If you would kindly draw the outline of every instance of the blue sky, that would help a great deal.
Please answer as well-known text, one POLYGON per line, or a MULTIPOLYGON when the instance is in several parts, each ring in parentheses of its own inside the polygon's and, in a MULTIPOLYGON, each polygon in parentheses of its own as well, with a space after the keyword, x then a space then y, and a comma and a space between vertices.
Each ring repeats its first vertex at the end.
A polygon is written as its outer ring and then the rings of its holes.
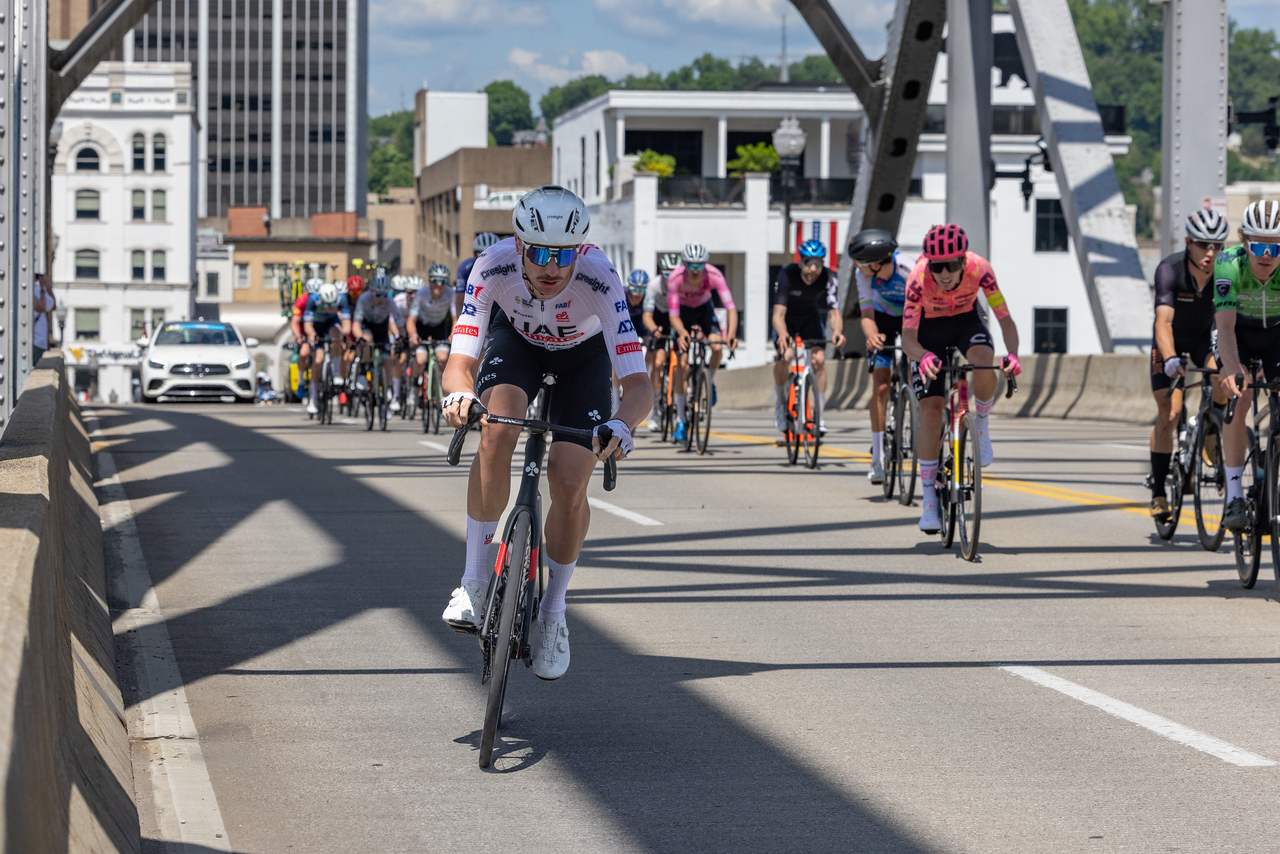
MULTIPOLYGON (((777 63, 782 17, 786 14, 789 60, 822 50, 788 0, 370 0, 369 112, 374 115, 412 106, 414 93, 425 84, 436 90, 476 91, 495 79, 512 79, 531 94, 536 115, 538 98, 549 88, 583 74, 599 73, 611 78, 652 70, 665 73, 706 52, 735 60, 750 55, 777 63)), ((886 24, 893 14, 894 0, 831 0, 867 55, 879 56, 884 50, 886 24)), ((1229 0, 1230 13, 1241 25, 1280 30, 1279 0, 1229 0)))

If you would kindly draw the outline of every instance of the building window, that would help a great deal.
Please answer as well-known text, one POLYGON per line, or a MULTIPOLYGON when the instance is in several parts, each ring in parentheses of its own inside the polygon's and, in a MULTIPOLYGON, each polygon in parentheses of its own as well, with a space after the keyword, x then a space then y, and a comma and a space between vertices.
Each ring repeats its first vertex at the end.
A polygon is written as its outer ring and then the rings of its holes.
POLYGON ((131 309, 131 325, 130 340, 135 341, 146 335, 146 313, 145 309, 131 309))
POLYGON ((164 323, 165 311, 162 309, 152 309, 151 316, 152 329, 154 329, 164 323))
POLYGON ((206 273, 205 280, 206 286, 205 290, 207 298, 215 298, 219 296, 219 274, 213 270, 206 273))
POLYGON ((587 147, 587 142, 585 136, 580 139, 580 180, 578 184, 579 193, 584 193, 586 185, 587 147))
POLYGON ((100 159, 98 153, 94 148, 86 146, 80 149, 75 158, 75 170, 78 172, 100 172, 100 159))
POLYGON ((154 190, 152 194, 152 221, 157 222, 164 222, 166 219, 166 192, 163 190, 154 190))
POLYGON ((597 196, 601 193, 601 135, 600 131, 595 131, 595 166, 594 170, 595 192, 597 196))
POLYGON ((110 92, 110 104, 122 104, 122 92, 110 92))
POLYGON ((98 340, 100 336, 100 310, 96 308, 75 308, 75 340, 98 340))
POLYGON ((1038 353, 1067 353, 1067 308, 1038 308, 1034 308, 1034 351, 1038 353))
POLYGON ((145 281, 145 252, 142 250, 134 250, 131 254, 131 277, 133 281, 145 281))
POLYGON ((908 197, 915 198, 923 198, 923 178, 911 178, 909 182, 908 197))
POLYGON ((152 169, 156 172, 164 172, 166 168, 166 137, 162 134, 157 134, 153 140, 153 150, 152 169))
POLYGON ((145 221, 145 191, 141 190, 134 190, 131 195, 132 221, 145 221))
POLYGON ((156 250, 152 252, 152 281, 157 282, 163 282, 165 278, 166 253, 162 250, 156 250))
POLYGON ((146 152, 145 137, 140 133, 133 135, 132 142, 132 167, 134 172, 146 172, 146 152))
POLYGON ((235 282, 234 287, 237 289, 247 289, 250 285, 249 267, 248 263, 237 263, 235 266, 235 282))
POLYGON ((75 275, 76 279, 97 280, 99 276, 100 257, 98 251, 90 249, 77 250, 75 254, 75 275))
POLYGON ((77 190, 75 196, 75 219, 80 220, 98 220, 100 212, 100 194, 94 190, 77 190))
POLYGON ((1060 200, 1056 199, 1036 199, 1035 252, 1066 252, 1068 248, 1068 236, 1067 227, 1060 200))

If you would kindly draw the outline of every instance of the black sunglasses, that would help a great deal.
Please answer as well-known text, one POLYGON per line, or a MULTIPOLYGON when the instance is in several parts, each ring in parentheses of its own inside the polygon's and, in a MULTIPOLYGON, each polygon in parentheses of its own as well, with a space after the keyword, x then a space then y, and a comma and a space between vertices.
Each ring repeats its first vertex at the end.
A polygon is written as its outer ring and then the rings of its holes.
POLYGON ((1225 242, 1192 240, 1192 244, 1203 251, 1216 251, 1220 252, 1225 246, 1225 242))
POLYGON ((928 263, 928 268, 931 273, 936 274, 944 272, 959 272, 963 267, 964 263, 963 259, 953 259, 944 261, 932 261, 928 263))

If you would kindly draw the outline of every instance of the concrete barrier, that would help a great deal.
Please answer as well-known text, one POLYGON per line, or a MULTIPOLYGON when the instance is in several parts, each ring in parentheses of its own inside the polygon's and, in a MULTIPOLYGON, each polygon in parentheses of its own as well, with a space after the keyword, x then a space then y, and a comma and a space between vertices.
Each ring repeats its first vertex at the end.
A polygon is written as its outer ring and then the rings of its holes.
MULTIPOLYGON (((1019 392, 1010 400, 999 398, 994 412, 1006 416, 1097 420, 1147 424, 1154 422, 1155 408, 1150 389, 1150 360, 1146 355, 1081 355, 1044 354, 1022 356, 1023 373, 1018 379, 1019 392)), ((719 371, 717 378, 719 405, 739 409, 765 409, 774 406, 771 366, 719 371)), ((871 379, 865 359, 828 360, 828 408, 851 409, 866 407, 871 391, 871 379)), ((1005 390, 1001 382, 999 395, 1005 390)))
POLYGON ((140 844, 127 733, 114 665, 113 638, 106 597, 101 529, 92 484, 90 443, 66 380, 61 355, 47 353, 29 377, 0 444, 0 760, 5 802, 0 817, 0 836, 4 852, 140 851, 140 844))

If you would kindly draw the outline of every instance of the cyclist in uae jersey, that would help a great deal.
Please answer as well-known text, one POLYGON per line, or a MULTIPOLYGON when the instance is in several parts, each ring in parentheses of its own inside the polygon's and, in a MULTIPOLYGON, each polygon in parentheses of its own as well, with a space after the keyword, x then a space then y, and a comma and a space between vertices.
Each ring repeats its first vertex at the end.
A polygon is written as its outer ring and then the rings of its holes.
MULTIPOLYGON (((682 265, 674 269, 668 278, 668 306, 673 333, 679 338, 681 354, 675 377, 676 388, 684 391, 687 380, 688 343, 691 329, 695 324, 712 343, 708 377, 712 390, 712 406, 716 402, 715 375, 722 358, 721 341, 727 340, 732 351, 736 346, 737 310, 722 272, 708 263, 709 253, 705 246, 698 244, 687 244, 682 254, 682 265), (727 312, 727 336, 722 337, 712 301, 712 292, 718 295, 727 312)), ((683 442, 686 436, 686 394, 676 394, 677 422, 674 435, 675 442, 683 442)))
MULTIPOLYGON (((999 322, 1008 354, 1002 369, 1012 377, 1021 372, 1017 357, 1018 334, 988 261, 969 251, 967 237, 959 225, 949 224, 932 228, 925 237, 922 255, 908 279, 903 315, 903 350, 919 364, 915 384, 920 404, 921 423, 916 438, 924 500, 919 528, 927 533, 936 533, 940 527, 935 482, 939 460, 945 385, 940 372, 950 347, 956 347, 973 366, 990 367, 995 359, 991 336, 976 306, 978 291, 982 290, 999 322)), ((996 395, 996 377, 993 371, 975 371, 969 382, 974 401, 974 420, 982 467, 991 463, 993 454, 989 432, 989 415, 996 395)))
POLYGON ((434 347, 437 362, 442 373, 447 364, 450 351, 450 338, 455 311, 453 289, 449 287, 449 270, 444 265, 436 264, 428 270, 428 287, 418 290, 408 310, 406 321, 408 327, 410 347, 414 348, 415 358, 412 370, 415 383, 421 375, 429 359, 429 344, 434 347))
MULTIPOLYGON (((1262 200, 1249 205, 1242 216, 1240 235, 1243 243, 1220 254, 1215 264, 1214 275, 1216 322, 1224 386, 1229 394, 1238 394, 1237 412, 1248 412, 1252 399, 1250 366, 1253 359, 1260 360, 1266 381, 1280 380, 1280 201, 1262 200), (1236 375, 1244 375, 1244 382, 1237 382, 1236 375)), ((1246 454, 1248 418, 1236 417, 1224 426, 1225 463, 1227 480, 1227 505, 1221 524, 1235 533, 1247 524, 1247 508, 1243 497, 1242 478, 1246 454)))
MULTIPOLYGON (((586 491, 596 462, 611 455, 619 459, 634 449, 631 433, 650 407, 640 343, 631 322, 621 282, 604 253, 585 242, 591 215, 582 200, 561 186, 547 185, 522 197, 512 214, 515 235, 489 248, 473 269, 466 287, 466 300, 454 329, 453 350, 444 378, 443 419, 455 429, 464 425, 477 394, 490 414, 522 418, 547 373, 557 376, 548 416, 554 424, 591 431, 590 441, 554 432, 546 470, 550 501, 545 520, 545 551, 549 580, 532 628, 531 657, 535 674, 544 679, 557 679, 569 666, 569 638, 565 616, 565 594, 590 522, 586 491), (620 378, 623 394, 619 409, 611 416, 612 372, 620 378), (607 425, 614 434, 608 445, 600 448, 599 427, 607 425), (486 325, 492 335, 482 363, 478 363, 486 325)), ((511 461, 521 430, 507 425, 485 424, 469 480, 466 568, 442 618, 451 625, 467 631, 479 622, 491 569, 486 549, 509 498, 511 461)))
POLYGON ((642 306, 643 310, 641 321, 648 337, 648 352, 646 356, 654 397, 654 406, 647 424, 649 432, 658 432, 660 428, 658 417, 663 405, 661 399, 661 378, 666 369, 666 353, 661 336, 669 335, 671 331, 667 282, 671 272, 679 266, 680 256, 675 253, 665 253, 659 257, 659 275, 650 280, 642 306))
POLYGON ((855 264, 854 278, 859 299, 861 326, 869 351, 874 352, 873 391, 869 404, 872 433, 872 458, 867 478, 874 484, 884 483, 883 460, 885 429, 894 353, 893 348, 901 333, 907 281, 914 265, 903 253, 897 251, 897 242, 889 231, 878 229, 866 229, 854 236, 849 245, 849 256, 855 264))

